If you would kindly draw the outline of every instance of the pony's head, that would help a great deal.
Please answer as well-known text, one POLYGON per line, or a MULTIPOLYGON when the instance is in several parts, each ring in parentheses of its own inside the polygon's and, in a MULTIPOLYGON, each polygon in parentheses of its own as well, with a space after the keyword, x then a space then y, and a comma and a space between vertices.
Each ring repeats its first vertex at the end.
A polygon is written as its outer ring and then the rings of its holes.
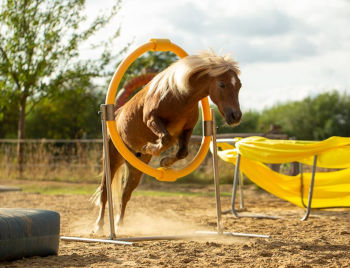
POLYGON ((211 99, 217 106, 219 111, 225 119, 226 123, 230 125, 235 125, 239 124, 242 114, 240 108, 238 95, 241 87, 241 83, 237 75, 234 71, 228 71, 215 77, 211 83, 209 89, 209 95, 211 99))
POLYGON ((240 108, 238 95, 241 87, 241 82, 238 76, 240 72, 236 62, 232 60, 229 56, 218 56, 212 51, 204 52, 196 56, 192 56, 198 58, 194 61, 201 61, 202 63, 198 65, 199 71, 195 72, 198 80, 201 80, 207 84, 209 95, 211 99, 217 106, 219 111, 225 119, 226 123, 230 125, 237 125, 240 121, 242 114, 240 108))

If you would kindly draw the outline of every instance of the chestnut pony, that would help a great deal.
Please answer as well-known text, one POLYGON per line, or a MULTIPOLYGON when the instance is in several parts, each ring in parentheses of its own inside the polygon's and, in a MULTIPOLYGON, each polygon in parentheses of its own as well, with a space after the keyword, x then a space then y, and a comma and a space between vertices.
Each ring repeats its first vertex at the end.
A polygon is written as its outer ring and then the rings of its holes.
MULTIPOLYGON (((242 115, 239 104, 238 96, 241 85, 237 63, 228 56, 218 56, 212 50, 183 58, 174 63, 158 74, 142 89, 124 105, 115 111, 115 118, 119 135, 124 142, 135 155, 144 162, 148 163, 152 156, 156 156, 171 147, 177 142, 179 147, 175 156, 161 158, 160 165, 164 167, 168 167, 178 160, 185 158, 188 154, 188 144, 194 127, 198 119, 198 102, 203 98, 210 96, 211 100, 216 104, 221 114, 229 125, 235 125, 239 123, 242 115)), ((136 169, 123 159, 109 139, 110 161, 113 197, 117 202, 116 228, 122 223, 127 203, 130 199, 132 191, 138 186, 142 172, 136 169)), ((101 183, 94 196, 97 204, 100 208, 99 216, 96 223, 95 232, 101 231, 103 227, 103 219, 107 199, 105 170, 104 170, 101 183)))

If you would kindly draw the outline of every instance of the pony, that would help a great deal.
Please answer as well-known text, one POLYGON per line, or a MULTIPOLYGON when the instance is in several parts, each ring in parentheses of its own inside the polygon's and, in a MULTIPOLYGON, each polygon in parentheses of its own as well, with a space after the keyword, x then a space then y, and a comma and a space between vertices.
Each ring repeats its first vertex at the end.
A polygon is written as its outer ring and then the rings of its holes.
MULTIPOLYGON (((238 76, 240 72, 237 63, 229 56, 218 56, 213 50, 188 56, 177 61, 158 74, 142 89, 137 93, 126 103, 115 111, 115 119, 119 135, 128 148, 140 159, 147 164, 153 156, 157 156, 178 142, 178 149, 175 155, 162 158, 159 166, 168 167, 180 159, 184 159, 188 154, 188 144, 199 114, 198 102, 209 95, 228 125, 238 125, 242 115, 240 108, 238 95, 241 87, 241 82, 238 76)), ((116 230, 123 222, 126 206, 131 197, 132 192, 139 184, 142 172, 130 165, 119 153, 109 138, 110 162, 113 196, 117 203, 117 213, 115 221, 116 230)), ((99 215, 97 219, 94 231, 97 233, 102 231, 104 220, 104 213, 107 200, 106 179, 106 171, 103 170, 101 183, 94 195, 96 205, 100 206, 99 215)))

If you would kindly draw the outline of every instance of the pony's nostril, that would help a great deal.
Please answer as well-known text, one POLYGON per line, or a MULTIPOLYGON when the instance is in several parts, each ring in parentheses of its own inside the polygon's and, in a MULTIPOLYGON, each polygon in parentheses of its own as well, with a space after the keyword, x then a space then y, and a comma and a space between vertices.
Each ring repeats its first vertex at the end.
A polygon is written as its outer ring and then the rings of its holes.
POLYGON ((234 111, 233 114, 233 118, 238 121, 240 120, 242 116, 242 112, 240 111, 234 111))
POLYGON ((230 108, 225 108, 224 111, 226 122, 230 125, 238 123, 240 121, 242 114, 240 110, 237 111, 237 110, 230 108))

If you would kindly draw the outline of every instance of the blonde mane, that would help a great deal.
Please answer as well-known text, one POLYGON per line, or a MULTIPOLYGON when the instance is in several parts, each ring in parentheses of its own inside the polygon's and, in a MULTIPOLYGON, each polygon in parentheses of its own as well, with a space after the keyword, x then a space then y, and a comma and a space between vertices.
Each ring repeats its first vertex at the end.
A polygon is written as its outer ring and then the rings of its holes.
POLYGON ((147 95, 148 96, 159 94, 162 100, 170 91, 174 96, 179 97, 188 93, 190 89, 190 85, 189 81, 192 75, 196 73, 200 76, 206 75, 207 74, 212 77, 216 77, 230 70, 234 71, 238 75, 240 72, 236 62, 228 55, 222 56, 215 54, 213 50, 202 52, 196 55, 191 55, 181 59, 174 63, 154 77, 150 83, 147 95))

